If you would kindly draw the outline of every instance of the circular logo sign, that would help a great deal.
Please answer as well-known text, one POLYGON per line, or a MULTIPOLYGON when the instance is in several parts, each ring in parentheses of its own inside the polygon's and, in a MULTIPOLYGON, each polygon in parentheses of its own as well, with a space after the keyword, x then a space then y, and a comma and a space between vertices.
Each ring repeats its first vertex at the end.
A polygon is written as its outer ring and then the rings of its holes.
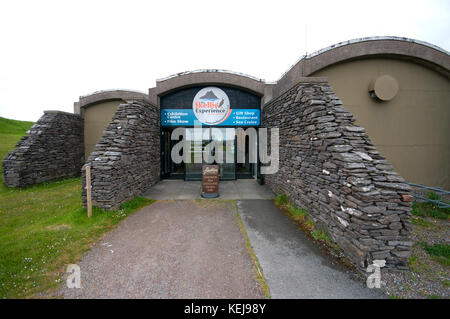
POLYGON ((195 115, 200 122, 207 125, 216 125, 221 123, 227 119, 231 112, 229 99, 224 91, 216 87, 207 87, 202 89, 196 94, 194 98, 192 107, 195 115))

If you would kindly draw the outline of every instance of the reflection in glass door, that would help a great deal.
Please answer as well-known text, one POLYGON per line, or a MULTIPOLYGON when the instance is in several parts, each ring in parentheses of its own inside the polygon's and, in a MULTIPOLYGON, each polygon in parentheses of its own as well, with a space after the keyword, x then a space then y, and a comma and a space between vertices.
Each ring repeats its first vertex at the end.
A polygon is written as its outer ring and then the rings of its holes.
POLYGON ((202 167, 204 163, 203 160, 203 152, 206 146, 209 142, 209 128, 202 128, 201 131, 197 129, 195 130, 192 128, 186 128, 187 150, 187 154, 185 155, 189 158, 185 158, 185 180, 201 180, 202 176, 202 167))
POLYGON ((219 176, 221 180, 232 180, 236 179, 235 150, 235 132, 234 128, 204 128, 200 131, 196 131, 192 128, 187 128, 186 131, 187 146, 189 150, 186 155, 190 158, 190 163, 186 162, 185 165, 185 180, 201 180, 202 176, 202 166, 205 164, 219 164, 219 176), (223 159, 209 163, 205 162, 203 154, 207 151, 206 146, 212 142, 215 142, 213 150, 211 153, 212 156, 219 156, 218 152, 223 154, 223 159))
POLYGON ((219 166, 219 172, 221 180, 232 180, 236 179, 235 164, 235 128, 212 128, 211 134, 212 140, 216 142, 216 153, 220 147, 222 151, 222 163, 217 163, 219 166))
POLYGON ((202 166, 207 163, 204 158, 205 151, 209 151, 214 157, 218 151, 224 156, 222 162, 216 163, 213 160, 211 164, 219 164, 220 180, 231 180, 245 178, 255 178, 260 176, 258 164, 252 163, 256 160, 250 158, 250 154, 257 154, 257 137, 252 139, 244 132, 240 129, 231 128, 207 127, 208 128, 197 129, 197 137, 194 128, 186 128, 186 152, 185 156, 189 157, 190 162, 184 161, 178 164, 172 161, 171 156, 172 148, 182 140, 171 140, 171 136, 172 130, 166 130, 162 131, 161 140, 161 178, 193 180, 201 180, 202 176, 202 166), (238 151, 243 155, 238 158, 238 151), (214 147, 212 144, 208 147, 211 142, 214 142, 214 147), (251 153, 252 148, 256 153, 251 153), (196 157, 198 162, 194 163, 196 157))
POLYGON ((172 130, 165 130, 162 132, 161 143, 161 178, 180 179, 184 179, 184 163, 174 163, 171 159, 171 153, 173 148, 175 144, 179 142, 171 139, 172 130))

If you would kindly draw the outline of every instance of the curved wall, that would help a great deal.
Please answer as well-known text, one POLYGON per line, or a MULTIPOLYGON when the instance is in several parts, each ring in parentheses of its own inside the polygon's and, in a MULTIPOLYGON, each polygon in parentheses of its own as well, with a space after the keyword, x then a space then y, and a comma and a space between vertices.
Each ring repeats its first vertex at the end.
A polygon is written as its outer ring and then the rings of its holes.
MULTIPOLYGON (((91 165, 92 189, 92 205, 111 210, 118 209, 122 203, 131 200, 136 196, 144 194, 147 189, 159 181, 160 171, 159 153, 160 149, 160 121, 159 110, 155 105, 134 101, 127 103, 121 103, 102 137, 87 160, 86 165, 91 165)), ((85 188, 86 182, 85 170, 83 170, 82 184, 82 194, 83 204, 86 205, 86 192, 85 188)))
POLYGON ((367 38, 355 39, 339 43, 303 57, 287 71, 283 75, 277 82, 273 89, 273 96, 277 97, 300 81, 302 77, 309 77, 321 70, 335 64, 353 60, 364 59, 370 57, 384 57, 407 60, 423 65, 430 69, 435 70, 447 78, 450 78, 450 61, 448 52, 431 44, 411 39, 395 37, 373 37, 367 38))
POLYGON ((121 100, 114 100, 108 101, 100 102, 90 105, 85 108, 83 112, 84 124, 84 135, 85 157, 86 161, 93 150, 95 146, 103 135, 104 130, 105 130, 111 121, 118 108, 121 103, 125 103, 121 100))
POLYGON ((74 103, 74 113, 80 115, 84 121, 84 134, 85 160, 87 160, 94 147, 103 135, 104 131, 110 123, 120 104, 135 101, 137 101, 148 105, 148 95, 144 93, 136 91, 119 89, 115 90, 107 90, 94 92, 88 95, 80 96, 79 101, 74 103))
POLYGON ((157 80, 156 87, 149 89, 149 99, 151 103, 159 105, 159 99, 166 94, 186 88, 195 86, 210 85, 215 85, 231 87, 235 87, 239 89, 244 90, 261 97, 265 95, 266 84, 263 80, 254 78, 246 75, 230 71, 216 70, 200 70, 198 71, 186 72, 181 74, 170 76, 164 79, 157 80))
POLYGON ((328 77, 331 86, 350 112, 355 116, 357 124, 365 128, 372 141, 380 152, 391 162, 396 170, 408 181, 422 184, 450 189, 450 122, 450 82, 444 75, 422 65, 408 61, 389 58, 365 58, 367 59, 349 61, 329 66, 312 74, 319 77, 328 77), (378 77, 385 74, 392 75, 399 83, 399 92, 393 100, 385 102, 378 101, 370 97, 368 90, 370 82, 378 77))

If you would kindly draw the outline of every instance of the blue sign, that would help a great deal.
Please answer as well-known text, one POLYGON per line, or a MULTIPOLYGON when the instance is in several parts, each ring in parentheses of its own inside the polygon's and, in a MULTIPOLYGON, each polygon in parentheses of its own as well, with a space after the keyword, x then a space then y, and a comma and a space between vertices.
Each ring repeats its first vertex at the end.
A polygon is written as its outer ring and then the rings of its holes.
MULTIPOLYGON (((216 126, 260 126, 260 109, 230 109, 227 115, 223 121, 213 125, 216 126)), ((192 109, 161 109, 161 126, 194 126, 197 119, 192 109)))

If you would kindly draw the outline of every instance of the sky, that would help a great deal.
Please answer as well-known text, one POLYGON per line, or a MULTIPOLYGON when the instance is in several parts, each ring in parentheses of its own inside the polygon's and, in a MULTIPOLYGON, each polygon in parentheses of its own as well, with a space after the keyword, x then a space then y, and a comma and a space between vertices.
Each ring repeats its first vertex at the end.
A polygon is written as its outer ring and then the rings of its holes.
POLYGON ((446 50, 450 50, 450 1, 381 0, 373 1, 312 1, 263 1, 235 0, 219 1, 143 1, 106 1, 88 0, 40 1, 0 0, 0 116, 14 119, 37 121, 45 109, 73 112, 73 104, 81 96, 95 91, 120 88, 148 92, 149 87, 155 87, 155 80, 180 72, 201 69, 224 69, 248 74, 267 81, 276 81, 304 54, 313 52, 342 41, 369 36, 401 36, 429 42, 446 50))

